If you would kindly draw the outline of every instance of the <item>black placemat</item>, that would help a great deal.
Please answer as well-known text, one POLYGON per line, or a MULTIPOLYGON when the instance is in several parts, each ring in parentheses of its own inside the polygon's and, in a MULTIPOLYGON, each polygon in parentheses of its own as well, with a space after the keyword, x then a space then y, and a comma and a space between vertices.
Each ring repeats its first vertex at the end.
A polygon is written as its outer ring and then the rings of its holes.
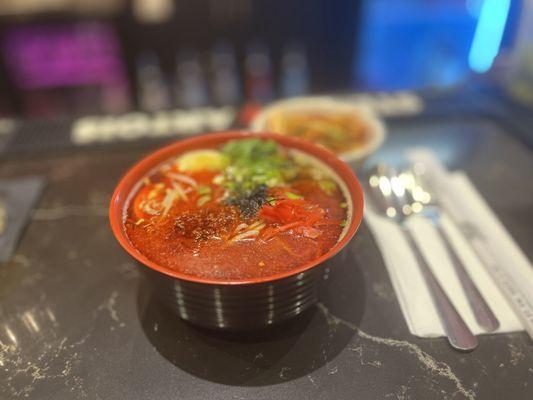
POLYGON ((37 201, 45 185, 45 181, 43 177, 35 176, 31 176, 12 180, 0 181, 0 262, 8 261, 11 257, 14 251, 19 238, 31 214, 31 210, 33 206, 37 201))

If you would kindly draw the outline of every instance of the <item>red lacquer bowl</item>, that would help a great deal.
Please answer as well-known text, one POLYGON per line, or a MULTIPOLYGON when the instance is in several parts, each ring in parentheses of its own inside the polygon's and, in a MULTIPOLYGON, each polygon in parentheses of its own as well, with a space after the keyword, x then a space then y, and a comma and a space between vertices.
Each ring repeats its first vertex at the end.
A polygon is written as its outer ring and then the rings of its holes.
POLYGON ((229 131, 198 136, 171 144, 147 156, 132 167, 120 181, 111 199, 109 215, 112 230, 119 243, 127 252, 144 266, 154 286, 155 292, 163 302, 174 310, 181 318, 201 326, 212 328, 240 330, 260 328, 284 321, 299 314, 317 302, 317 286, 322 277, 325 263, 337 254, 353 237, 362 219, 363 211, 363 193, 357 178, 350 168, 333 153, 297 138, 266 133, 255 133, 239 131, 229 131), (253 136, 273 140, 285 147, 300 150, 317 158, 334 170, 346 186, 353 205, 351 220, 342 237, 331 249, 320 257, 304 264, 290 271, 256 279, 228 280, 213 279, 188 275, 159 265, 148 259, 131 244, 126 234, 124 224, 125 209, 136 184, 154 168, 167 160, 191 150, 217 147, 230 140, 253 136))

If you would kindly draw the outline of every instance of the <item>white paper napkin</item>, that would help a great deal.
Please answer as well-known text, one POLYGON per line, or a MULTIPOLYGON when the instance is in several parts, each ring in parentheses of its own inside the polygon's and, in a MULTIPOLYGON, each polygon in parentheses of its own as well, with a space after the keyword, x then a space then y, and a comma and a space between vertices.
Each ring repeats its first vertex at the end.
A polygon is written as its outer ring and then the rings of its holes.
MULTIPOLYGON (((422 337, 436 337, 445 335, 420 270, 400 228, 394 222, 374 213, 368 206, 365 211, 365 219, 374 235, 383 257, 407 324, 412 334, 422 337)), ((407 222, 413 230, 415 238, 438 280, 463 318, 474 334, 487 334, 477 323, 439 235, 430 222, 420 217, 413 217, 407 222)), ((454 189, 457 197, 461 199, 475 215, 469 215, 468 221, 475 221, 476 225, 480 226, 487 237, 504 242, 499 251, 504 251, 508 264, 523 266, 518 272, 523 274, 524 282, 533 282, 533 270, 530 263, 480 195, 465 174, 459 172, 447 175, 447 186, 454 189)), ((509 332, 523 330, 522 325, 485 268, 451 219, 444 212, 442 221, 447 234, 473 280, 500 322, 500 328, 495 332, 509 332)))

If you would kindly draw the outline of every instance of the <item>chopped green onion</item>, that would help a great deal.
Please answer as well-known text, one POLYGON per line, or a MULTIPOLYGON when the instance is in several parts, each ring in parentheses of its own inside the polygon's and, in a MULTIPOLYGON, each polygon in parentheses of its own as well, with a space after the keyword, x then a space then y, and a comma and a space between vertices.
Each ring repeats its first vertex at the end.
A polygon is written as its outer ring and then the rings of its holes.
POLYGON ((339 206, 342 208, 347 208, 347 203, 345 202, 341 202, 339 206))
POLYGON ((209 195, 204 195, 200 197, 197 202, 197 204, 200 208, 202 206, 211 200, 211 196, 209 195))
POLYGON ((337 187, 335 183, 329 180, 320 180, 318 183, 319 187, 328 195, 331 196, 335 191, 337 187))
POLYGON ((275 141, 269 140, 263 140, 256 138, 230 141, 223 147, 222 152, 230 159, 230 166, 226 168, 224 176, 225 180, 224 184, 229 191, 232 198, 240 198, 249 196, 261 186, 268 188, 281 184, 292 178, 296 173, 296 169, 289 160, 279 149, 275 141))
POLYGON ((340 225, 341 227, 345 227, 347 223, 347 221, 345 220, 341 222, 340 225))
POLYGON ((211 187, 206 185, 200 185, 197 190, 198 194, 203 195, 210 194, 212 191, 211 187))
POLYGON ((294 200, 298 200, 303 199, 303 197, 299 195, 289 192, 285 192, 285 194, 289 199, 294 200))
POLYGON ((270 206, 275 206, 276 202, 276 200, 272 197, 268 197, 267 196, 266 201, 270 206))
POLYGON ((237 205, 246 218, 254 216, 265 203, 274 204, 267 200, 267 190, 272 187, 280 185, 294 178, 297 172, 297 168, 279 148, 276 142, 271 140, 263 140, 259 138, 252 138, 241 140, 234 140, 225 144, 222 150, 223 154, 230 160, 230 165, 224 170, 224 180, 223 184, 226 190, 226 202, 231 205, 237 205))

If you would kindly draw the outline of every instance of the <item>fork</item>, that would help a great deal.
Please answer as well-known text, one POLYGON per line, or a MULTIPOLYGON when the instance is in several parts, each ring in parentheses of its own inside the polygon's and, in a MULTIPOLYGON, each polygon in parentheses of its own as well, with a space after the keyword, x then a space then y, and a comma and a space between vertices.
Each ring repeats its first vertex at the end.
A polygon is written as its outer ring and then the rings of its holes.
POLYGON ((424 176, 425 168, 423 164, 415 164, 412 167, 401 172, 399 176, 403 183, 408 197, 411 208, 418 208, 418 214, 423 217, 429 219, 437 231, 445 247, 456 274, 459 279, 477 323, 488 332, 494 332, 500 325, 498 320, 479 291, 461 260, 458 256, 446 232, 443 227, 441 217, 441 207, 435 192, 431 190, 426 178, 424 176))

